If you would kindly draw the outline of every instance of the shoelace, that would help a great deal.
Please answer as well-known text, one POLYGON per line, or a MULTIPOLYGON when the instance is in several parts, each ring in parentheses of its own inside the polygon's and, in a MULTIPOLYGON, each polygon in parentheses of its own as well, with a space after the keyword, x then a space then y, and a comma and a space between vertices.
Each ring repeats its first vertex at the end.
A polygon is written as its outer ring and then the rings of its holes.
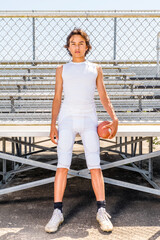
POLYGON ((101 214, 100 217, 101 215, 102 220, 107 220, 108 222, 110 217, 111 219, 111 216, 104 210, 106 209, 104 209, 101 214))
POLYGON ((51 222, 53 222, 57 221, 57 218, 59 218, 59 214, 58 211, 55 210, 53 213, 51 220, 51 222))

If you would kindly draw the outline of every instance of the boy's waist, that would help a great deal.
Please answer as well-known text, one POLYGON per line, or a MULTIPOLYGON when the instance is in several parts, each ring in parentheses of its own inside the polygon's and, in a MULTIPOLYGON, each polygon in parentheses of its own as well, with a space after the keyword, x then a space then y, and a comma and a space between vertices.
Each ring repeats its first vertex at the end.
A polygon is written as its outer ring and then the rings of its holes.
POLYGON ((68 110, 76 112, 91 112, 95 111, 96 107, 95 109, 95 103, 93 102, 82 102, 84 103, 80 102, 82 103, 78 102, 73 102, 65 101, 62 103, 62 107, 65 111, 65 109, 68 110))

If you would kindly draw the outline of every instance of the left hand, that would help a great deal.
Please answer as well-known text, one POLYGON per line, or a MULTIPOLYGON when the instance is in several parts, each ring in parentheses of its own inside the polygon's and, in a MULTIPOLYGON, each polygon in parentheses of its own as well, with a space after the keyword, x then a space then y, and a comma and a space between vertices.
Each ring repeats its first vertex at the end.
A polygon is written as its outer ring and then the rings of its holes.
POLYGON ((110 139, 114 138, 117 132, 118 128, 118 119, 117 119, 115 120, 114 120, 109 124, 106 126, 109 127, 111 130, 111 132, 109 137, 107 138, 110 139))

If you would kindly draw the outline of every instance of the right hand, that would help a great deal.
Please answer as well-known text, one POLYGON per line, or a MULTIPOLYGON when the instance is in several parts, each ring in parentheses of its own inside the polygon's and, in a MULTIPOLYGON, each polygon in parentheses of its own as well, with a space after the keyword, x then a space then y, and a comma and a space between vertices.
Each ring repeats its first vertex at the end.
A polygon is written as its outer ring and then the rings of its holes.
POLYGON ((58 131, 55 125, 53 125, 52 127, 51 125, 50 135, 51 141, 56 144, 58 144, 58 131), (56 140, 55 142, 55 138, 56 136, 56 140))

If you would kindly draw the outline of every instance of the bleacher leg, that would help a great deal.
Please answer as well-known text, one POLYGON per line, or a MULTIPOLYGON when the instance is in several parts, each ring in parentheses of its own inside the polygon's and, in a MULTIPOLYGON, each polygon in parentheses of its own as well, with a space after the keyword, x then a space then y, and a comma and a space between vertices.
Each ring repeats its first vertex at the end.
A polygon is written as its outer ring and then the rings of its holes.
MULTIPOLYGON (((142 155, 142 141, 139 141, 139 155, 142 155)), ((143 169, 142 168, 142 161, 140 161, 138 162, 139 168, 143 169)), ((142 139, 142 137, 139 137, 139 139, 142 139)))
MULTIPOLYGON (((153 160, 151 158, 147 161, 150 161, 148 162, 149 166, 149 170, 148 168, 149 173, 149 177, 152 181, 153 177, 153 160)), ((149 153, 153 152, 153 137, 150 137, 149 140, 149 153)))
MULTIPOLYGON (((6 161, 7 160, 3 159, 3 176, 2 183, 5 184, 6 182, 6 178, 7 170, 6 161)), ((2 141, 3 147, 3 153, 7 152, 6 151, 6 142, 4 137, 2 141)))
MULTIPOLYGON (((15 144, 16 143, 12 142, 12 155, 15 155, 15 144)), ((12 169, 15 170, 15 167, 16 163, 14 162, 12 162, 12 169)), ((14 137, 11 138, 14 140, 14 137)))

